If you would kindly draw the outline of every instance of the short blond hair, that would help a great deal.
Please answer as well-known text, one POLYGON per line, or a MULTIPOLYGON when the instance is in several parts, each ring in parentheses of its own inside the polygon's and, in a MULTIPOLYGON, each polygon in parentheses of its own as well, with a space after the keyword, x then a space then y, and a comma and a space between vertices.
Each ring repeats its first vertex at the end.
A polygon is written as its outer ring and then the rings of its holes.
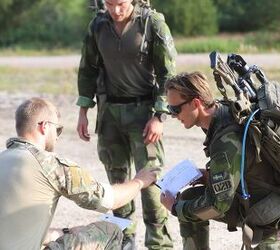
POLYGON ((35 97, 27 100, 22 103, 17 109, 15 114, 16 128, 16 129, 18 136, 23 136, 27 133, 31 133, 35 130, 38 123, 42 121, 46 121, 52 119, 56 114, 59 118, 60 115, 56 107, 51 102, 44 99, 35 97))
POLYGON ((183 98, 190 101, 195 98, 199 98, 207 109, 213 106, 215 102, 213 97, 208 83, 207 78, 203 73, 199 72, 193 72, 191 73, 182 73, 170 78, 166 81, 165 86, 166 91, 171 90, 169 89, 174 89, 179 92, 182 97, 183 98))

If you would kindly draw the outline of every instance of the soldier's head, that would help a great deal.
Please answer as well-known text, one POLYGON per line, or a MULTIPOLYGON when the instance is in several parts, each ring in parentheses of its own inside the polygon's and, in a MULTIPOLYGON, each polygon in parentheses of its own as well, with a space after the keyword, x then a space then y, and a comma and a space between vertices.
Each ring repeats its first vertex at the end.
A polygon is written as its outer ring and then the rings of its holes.
POLYGON ((58 122, 60 115, 56 107, 50 102, 41 98, 32 98, 25 101, 17 108, 15 116, 16 124, 16 129, 18 136, 30 140, 35 143, 38 144, 46 150, 49 151, 53 151, 56 141, 58 137, 61 133, 63 128, 58 122))
POLYGON ((175 117, 183 123, 186 128, 190 128, 195 125, 205 128, 205 119, 215 104, 207 79, 205 75, 199 72, 194 72, 192 73, 183 73, 175 76, 171 78, 166 82, 165 86, 167 93, 168 107, 169 111, 173 117, 175 117))
POLYGON ((133 10, 132 0, 105 0, 105 5, 108 12, 114 22, 119 23, 126 22, 129 18, 130 17, 133 10))

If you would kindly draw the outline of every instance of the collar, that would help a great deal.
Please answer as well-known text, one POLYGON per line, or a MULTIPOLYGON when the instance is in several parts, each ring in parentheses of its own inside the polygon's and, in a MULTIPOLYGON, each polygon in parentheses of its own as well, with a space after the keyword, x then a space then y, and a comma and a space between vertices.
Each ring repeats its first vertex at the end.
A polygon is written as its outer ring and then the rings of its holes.
POLYGON ((9 148, 13 146, 14 145, 31 145, 36 147, 36 145, 35 145, 29 141, 24 138, 20 137, 11 137, 13 138, 9 138, 6 142, 6 148, 9 148))

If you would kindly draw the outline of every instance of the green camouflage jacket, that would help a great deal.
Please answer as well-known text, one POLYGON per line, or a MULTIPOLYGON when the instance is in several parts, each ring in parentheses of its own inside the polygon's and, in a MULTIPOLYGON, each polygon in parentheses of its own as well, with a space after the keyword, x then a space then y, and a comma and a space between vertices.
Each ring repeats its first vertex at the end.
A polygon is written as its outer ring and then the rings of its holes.
POLYGON ((140 49, 144 32, 144 27, 145 21, 143 8, 136 5, 131 19, 123 31, 122 35, 118 35, 115 30, 113 21, 107 12, 100 14, 90 23, 88 32, 84 41, 78 76, 78 83, 79 97, 77 105, 84 107, 94 107, 95 103, 93 100, 96 94, 100 93, 98 81, 104 82, 107 95, 126 97, 135 97, 155 94, 155 111, 166 111, 166 97, 164 89, 164 84, 167 78, 175 73, 175 60, 176 52, 171 34, 162 14, 151 10, 147 28, 147 36, 146 40, 147 44, 146 54, 140 55, 140 49), (154 85, 158 85, 157 91, 154 91, 154 85))
MULTIPOLYGON (((198 215, 206 213, 211 214, 209 219, 218 218, 223 218, 231 207, 236 194, 241 195, 241 189, 239 185, 240 181, 240 167, 242 140, 243 128, 235 123, 229 109, 229 107, 223 104, 219 104, 219 107, 212 119, 204 144, 206 147, 206 155, 211 158, 207 165, 209 172, 209 180, 204 194, 191 200, 179 200, 175 207, 178 218, 182 221, 195 221, 200 220, 198 215)), ((270 191, 256 185, 252 180, 257 179, 267 183, 273 183, 273 169, 265 162, 256 163, 256 152, 249 139, 247 140, 246 149, 246 182, 249 193, 251 196, 249 205, 253 205, 268 195, 270 191)))

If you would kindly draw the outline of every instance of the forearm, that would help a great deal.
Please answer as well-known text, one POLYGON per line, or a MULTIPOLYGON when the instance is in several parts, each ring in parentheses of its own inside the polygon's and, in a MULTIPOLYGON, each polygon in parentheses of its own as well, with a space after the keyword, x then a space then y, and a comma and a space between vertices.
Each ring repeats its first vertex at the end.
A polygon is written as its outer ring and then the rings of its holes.
POLYGON ((121 207, 129 202, 134 198, 136 197, 136 196, 142 188, 143 186, 143 182, 138 179, 134 179, 130 181, 125 183, 113 185, 114 195, 114 204, 112 209, 115 209, 121 207))

